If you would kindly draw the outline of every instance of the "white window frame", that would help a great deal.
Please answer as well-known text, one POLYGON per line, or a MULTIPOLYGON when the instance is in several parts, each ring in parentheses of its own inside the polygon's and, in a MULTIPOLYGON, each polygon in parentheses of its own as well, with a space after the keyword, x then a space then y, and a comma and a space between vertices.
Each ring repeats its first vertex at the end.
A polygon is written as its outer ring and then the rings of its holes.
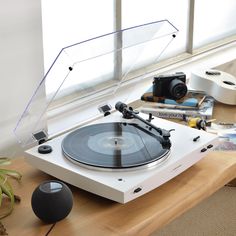
MULTIPOLYGON (((195 2, 196 0, 189 0, 189 21, 188 34, 187 47, 186 52, 180 54, 172 58, 167 59, 159 62, 151 69, 156 68, 156 73, 159 70, 172 65, 180 62, 184 63, 184 61, 209 51, 236 41, 236 36, 233 36, 219 40, 215 42, 205 45, 203 47, 195 49, 193 48, 194 30, 194 24, 195 2)), ((122 29, 122 0, 115 0, 114 5, 114 30, 117 31, 122 29)), ((116 78, 121 78, 122 70, 122 66, 120 62, 122 61, 122 52, 117 52, 116 56, 117 62, 114 68, 114 73, 116 78)), ((63 105, 67 103, 66 99, 60 99, 57 101, 55 101, 53 107, 60 105, 63 105)), ((130 73, 126 80, 130 81, 131 80, 137 77, 139 73, 130 73)), ((98 88, 102 88, 98 84, 98 88)), ((69 101, 70 103, 73 99, 69 101)), ((74 96, 69 96, 72 97, 74 96)))

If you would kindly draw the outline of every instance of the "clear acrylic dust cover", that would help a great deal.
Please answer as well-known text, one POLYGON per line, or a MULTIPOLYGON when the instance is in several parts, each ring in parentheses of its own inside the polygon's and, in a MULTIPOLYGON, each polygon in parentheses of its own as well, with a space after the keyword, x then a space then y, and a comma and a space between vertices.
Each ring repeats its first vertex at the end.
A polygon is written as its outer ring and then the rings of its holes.
MULTIPOLYGON (((154 66, 160 59, 165 50, 175 37, 178 32, 177 28, 167 20, 162 20, 132 27, 120 30, 93 38, 71 45, 62 48, 38 85, 16 125, 14 133, 18 141, 23 148, 37 144, 40 138, 49 138, 55 134, 50 132, 47 124, 48 114, 54 112, 54 116, 58 118, 63 112, 64 107, 69 106, 73 103, 73 110, 78 113, 76 123, 74 126, 78 126, 89 120, 97 118, 102 115, 97 107, 107 104, 113 109, 121 94, 125 85, 131 82, 130 78, 142 76, 153 70, 154 66), (84 107, 90 105, 92 106, 89 112, 82 112, 84 107), (56 110, 60 110, 62 112, 55 112, 56 110)), ((64 132, 67 124, 64 121, 65 125, 61 127, 57 127, 56 133, 64 132)), ((126 102, 130 94, 126 94, 122 96, 122 102, 126 102)), ((135 92, 135 84, 134 86, 131 92, 135 92)))

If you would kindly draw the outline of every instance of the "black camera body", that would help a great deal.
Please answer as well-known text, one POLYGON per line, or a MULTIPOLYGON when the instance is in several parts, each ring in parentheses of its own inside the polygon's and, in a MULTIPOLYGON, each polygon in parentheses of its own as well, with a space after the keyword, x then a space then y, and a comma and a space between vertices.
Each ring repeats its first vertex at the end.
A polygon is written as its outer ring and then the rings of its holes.
POLYGON ((163 75, 159 75, 161 76, 154 77, 153 84, 153 96, 158 97, 162 97, 169 98, 174 100, 178 100, 185 96, 187 92, 186 80, 186 76, 184 73, 180 72, 176 72, 175 74, 163 75))

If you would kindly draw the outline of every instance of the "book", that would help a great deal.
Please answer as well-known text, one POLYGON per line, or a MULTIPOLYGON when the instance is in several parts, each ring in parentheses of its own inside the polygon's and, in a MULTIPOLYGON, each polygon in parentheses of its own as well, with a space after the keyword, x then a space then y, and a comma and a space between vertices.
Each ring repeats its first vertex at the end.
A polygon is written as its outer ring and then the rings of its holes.
POLYGON ((141 108, 140 107, 140 111, 147 114, 151 113, 155 116, 162 118, 166 118, 183 119, 186 117, 199 117, 203 119, 211 119, 212 117, 214 105, 214 98, 203 93, 191 91, 187 95, 183 100, 181 104, 179 101, 177 105, 173 104, 165 103, 160 102, 144 102, 141 108), (186 101, 190 99, 191 98, 195 99, 194 100, 193 105, 189 105, 186 101))
POLYGON ((161 97, 157 97, 153 96, 152 87, 151 87, 141 96, 141 100, 146 101, 144 102, 151 103, 148 105, 155 104, 156 107, 179 108, 195 108, 197 109, 204 99, 206 95, 207 94, 201 93, 203 92, 198 92, 191 90, 189 90, 187 94, 182 98, 178 100, 174 100, 167 98, 161 97))

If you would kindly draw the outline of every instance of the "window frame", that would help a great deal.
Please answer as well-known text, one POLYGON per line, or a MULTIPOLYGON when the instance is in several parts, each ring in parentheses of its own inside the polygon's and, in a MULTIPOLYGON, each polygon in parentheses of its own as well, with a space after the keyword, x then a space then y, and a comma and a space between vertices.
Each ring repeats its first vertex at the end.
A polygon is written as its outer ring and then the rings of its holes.
MULTIPOLYGON (((156 63, 152 68, 157 73, 161 70, 170 66, 180 63, 184 64, 188 59, 198 57, 198 56, 234 42, 236 41, 236 35, 231 36, 208 44, 194 50, 193 44, 194 36, 194 28, 195 6, 195 0, 189 0, 189 5, 188 20, 189 22, 187 35, 187 44, 186 51, 177 55, 177 56, 166 59, 156 63)), ((114 31, 122 30, 122 0, 114 0, 114 31)), ((114 74, 116 78, 121 78, 122 70, 122 52, 116 52, 116 63, 114 66, 114 74)), ((65 98, 59 99, 54 102, 53 103, 50 109, 51 110, 55 109, 61 106, 63 106, 69 103, 73 103, 76 99, 76 96, 69 94, 67 96, 74 99, 69 99, 65 98)), ((137 74, 137 71, 129 74, 123 83, 129 83, 136 79, 140 75, 140 71, 142 74, 142 69, 140 69, 137 74)), ((102 84, 109 87, 109 82, 104 82, 96 87, 101 88, 102 84)), ((81 99, 85 102, 87 96, 85 96, 81 99)), ((115 48, 116 46, 118 42, 115 42, 115 48)))

